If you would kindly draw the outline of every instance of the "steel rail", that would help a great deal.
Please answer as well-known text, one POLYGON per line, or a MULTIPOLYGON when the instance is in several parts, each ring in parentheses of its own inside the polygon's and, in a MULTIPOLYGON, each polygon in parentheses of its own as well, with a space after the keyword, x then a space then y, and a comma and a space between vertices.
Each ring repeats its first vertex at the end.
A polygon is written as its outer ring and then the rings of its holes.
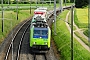
POLYGON ((18 57, 17 55, 16 59, 19 60, 20 52, 23 39, 27 30, 30 25, 30 23, 26 28, 22 35, 21 39, 20 40, 19 44, 18 48, 19 46, 18 51, 18 57))
POLYGON ((16 37, 18 33, 21 29, 29 20, 27 20, 18 30, 14 36, 11 42, 8 49, 4 60, 7 60, 8 56, 9 55, 12 44, 12 41, 14 41, 14 40, 16 37))

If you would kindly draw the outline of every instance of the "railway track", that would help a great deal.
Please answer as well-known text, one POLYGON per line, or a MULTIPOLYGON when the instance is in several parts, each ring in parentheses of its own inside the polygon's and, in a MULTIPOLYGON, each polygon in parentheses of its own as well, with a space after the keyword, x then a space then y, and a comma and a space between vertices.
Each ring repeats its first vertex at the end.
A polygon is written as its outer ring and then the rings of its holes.
POLYGON ((34 52, 33 59, 34 60, 47 60, 47 58, 45 54, 35 54, 34 52))
POLYGON ((10 44, 8 49, 4 60, 12 60, 13 59, 18 60, 19 55, 20 47, 22 43, 22 41, 27 29, 30 25, 30 20, 28 21, 26 21, 19 29, 13 38, 11 43, 10 44), (13 47, 12 45, 13 43, 13 47), (22 29, 22 27, 23 27, 23 28, 22 29), (12 49, 13 49, 13 50, 12 51, 12 49), (12 53, 12 52, 13 52, 14 53, 12 53), (12 55, 13 54, 13 57, 12 55))

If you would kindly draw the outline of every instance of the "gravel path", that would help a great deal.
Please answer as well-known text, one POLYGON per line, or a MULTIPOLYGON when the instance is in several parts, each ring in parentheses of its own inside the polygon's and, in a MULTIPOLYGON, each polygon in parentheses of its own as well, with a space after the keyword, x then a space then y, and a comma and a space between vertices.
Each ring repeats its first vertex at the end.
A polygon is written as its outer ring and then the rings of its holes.
MULTIPOLYGON (((75 39, 76 37, 76 39, 84 48, 90 52, 90 47, 86 45, 83 41, 74 34, 73 35, 75 39)), ((80 30, 75 24, 76 23, 72 24, 76 27, 76 31, 78 31, 81 35, 87 39, 88 39, 80 30)), ((71 34, 71 29, 68 23, 65 22, 67 27, 71 34)), ((70 11, 69 11, 66 17, 66 21, 68 22, 68 17, 70 13, 70 11)))

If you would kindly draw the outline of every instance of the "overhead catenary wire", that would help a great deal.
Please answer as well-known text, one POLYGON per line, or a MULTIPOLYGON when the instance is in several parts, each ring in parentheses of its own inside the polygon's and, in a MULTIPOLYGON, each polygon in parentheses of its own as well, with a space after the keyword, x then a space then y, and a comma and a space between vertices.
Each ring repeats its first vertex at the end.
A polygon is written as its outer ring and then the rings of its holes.
POLYGON ((71 60, 73 60, 73 4, 71 7, 71 60))

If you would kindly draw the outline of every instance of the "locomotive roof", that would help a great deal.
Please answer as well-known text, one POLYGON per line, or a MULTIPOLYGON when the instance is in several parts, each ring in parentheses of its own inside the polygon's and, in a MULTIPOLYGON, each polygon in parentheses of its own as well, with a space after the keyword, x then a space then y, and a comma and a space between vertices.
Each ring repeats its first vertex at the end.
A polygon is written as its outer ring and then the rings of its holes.
POLYGON ((38 15, 34 15, 32 19, 32 22, 37 21, 35 20, 41 21, 45 21, 46 23, 46 18, 43 16, 39 14, 38 15))

